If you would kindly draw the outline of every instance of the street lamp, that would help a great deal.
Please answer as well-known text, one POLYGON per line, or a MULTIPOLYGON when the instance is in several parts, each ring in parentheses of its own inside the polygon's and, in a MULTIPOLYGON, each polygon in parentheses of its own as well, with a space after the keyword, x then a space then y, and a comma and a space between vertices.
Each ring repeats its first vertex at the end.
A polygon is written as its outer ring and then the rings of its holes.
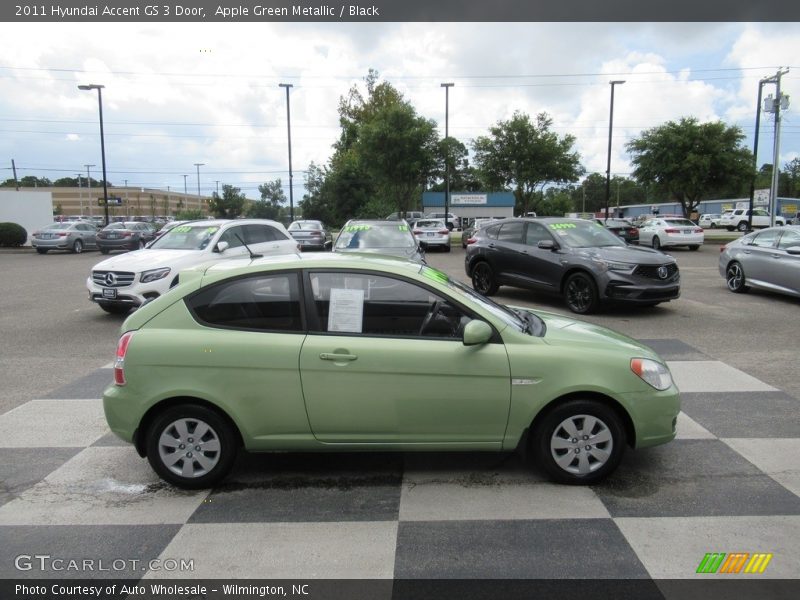
POLYGON ((200 166, 204 166, 206 163, 194 163, 194 166, 196 166, 197 172, 197 189, 198 205, 198 209, 202 210, 202 206, 200 192, 200 166))
POLYGON ((608 142, 608 152, 606 178, 605 209, 605 219, 608 220, 609 216, 610 188, 610 173, 611 159, 612 137, 613 123, 614 101, 614 86, 624 84, 625 80, 614 80, 609 82, 611 86, 610 105, 609 133, 608 142))
POLYGON ((103 85, 95 84, 79 85, 78 89, 85 91, 97 90, 98 94, 99 114, 101 149, 101 157, 103 177, 104 203, 104 209, 105 225, 109 225, 108 198, 107 181, 104 142, 103 120, 102 97, 102 93, 103 85))
POLYGON ((289 95, 290 88, 294 86, 291 84, 280 83, 278 87, 284 87, 286 90, 287 124, 288 144, 289 174, 290 219, 290 220, 294 222, 293 203, 293 188, 292 181, 293 183, 292 163, 291 140, 290 113, 290 93, 289 95))
POLYGON ((445 227, 449 229, 449 207, 450 185, 450 179, 449 146, 447 142, 449 138, 449 88, 454 86, 454 83, 442 83, 439 85, 445 89, 446 101, 445 128, 445 160, 446 172, 445 176, 446 182, 445 200, 444 205, 445 223, 445 227))

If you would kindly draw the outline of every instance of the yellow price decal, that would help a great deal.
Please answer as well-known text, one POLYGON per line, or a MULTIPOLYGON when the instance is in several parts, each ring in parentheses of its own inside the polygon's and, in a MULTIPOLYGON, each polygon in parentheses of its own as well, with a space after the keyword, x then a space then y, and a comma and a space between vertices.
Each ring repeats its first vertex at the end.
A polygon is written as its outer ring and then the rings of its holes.
POLYGON ((576 224, 572 223, 554 223, 549 225, 550 228, 555 230, 559 230, 577 228, 576 224))

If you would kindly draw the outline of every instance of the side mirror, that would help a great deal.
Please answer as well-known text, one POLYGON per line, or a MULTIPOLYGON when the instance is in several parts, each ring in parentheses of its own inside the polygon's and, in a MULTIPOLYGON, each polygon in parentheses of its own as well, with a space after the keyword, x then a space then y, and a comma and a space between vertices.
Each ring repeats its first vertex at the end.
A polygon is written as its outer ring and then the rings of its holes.
POLYGON ((487 343, 492 338, 492 328, 484 321, 473 319, 465 325, 463 335, 463 344, 466 346, 478 345, 487 343))
POLYGON ((558 245, 554 241, 550 240, 543 240, 538 242, 537 246, 538 248, 553 251, 558 249, 558 245))
POLYGON ((216 244, 214 251, 219 253, 223 253, 229 247, 229 243, 225 241, 221 241, 216 244))

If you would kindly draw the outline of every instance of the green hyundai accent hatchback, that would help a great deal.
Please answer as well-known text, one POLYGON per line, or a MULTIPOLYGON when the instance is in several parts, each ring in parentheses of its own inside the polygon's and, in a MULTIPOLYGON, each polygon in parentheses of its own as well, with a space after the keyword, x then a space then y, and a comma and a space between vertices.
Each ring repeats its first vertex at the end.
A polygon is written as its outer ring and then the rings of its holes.
POLYGON ((177 288, 138 309, 123 324, 114 367, 114 383, 104 391, 104 410, 111 430, 133 445, 163 479, 183 488, 206 488, 228 474, 238 451, 503 451, 524 450, 554 481, 573 484, 595 484, 618 466, 625 447, 643 448, 673 440, 681 400, 666 363, 651 349, 616 332, 555 314, 498 305, 431 267, 397 259, 335 254, 303 255, 227 261, 182 272, 177 288))

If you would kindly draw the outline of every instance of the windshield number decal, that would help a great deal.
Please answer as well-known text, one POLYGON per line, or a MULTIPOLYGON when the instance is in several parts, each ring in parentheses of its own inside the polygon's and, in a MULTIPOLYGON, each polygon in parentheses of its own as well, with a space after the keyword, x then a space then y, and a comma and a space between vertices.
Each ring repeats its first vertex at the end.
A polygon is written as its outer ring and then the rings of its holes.
POLYGON ((554 223, 549 225, 550 228, 555 230, 572 229, 577 227, 576 224, 572 223, 554 223))
POLYGON ((427 278, 439 283, 445 284, 449 283, 449 277, 444 273, 440 271, 430 267, 425 266, 422 270, 422 275, 427 278))
POLYGON ((352 232, 365 231, 370 229, 371 227, 368 225, 351 225, 344 228, 344 231, 348 232, 352 232))

